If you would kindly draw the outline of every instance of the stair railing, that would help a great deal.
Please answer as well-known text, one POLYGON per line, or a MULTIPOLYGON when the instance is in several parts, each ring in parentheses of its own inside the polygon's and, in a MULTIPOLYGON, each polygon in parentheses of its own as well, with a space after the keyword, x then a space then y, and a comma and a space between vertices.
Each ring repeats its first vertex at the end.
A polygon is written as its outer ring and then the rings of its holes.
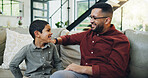
MULTIPOLYGON (((67 7, 68 11, 68 20, 69 20, 69 0, 67 0, 63 3, 62 4, 62 0, 61 1, 61 6, 52 14, 51 15, 49 18, 50 19, 50 23, 52 26, 52 18, 61 8, 61 22, 62 20, 62 6, 65 5, 66 2, 68 2, 68 9, 67 7)), ((68 25, 69 25, 69 21, 68 21, 68 25)))

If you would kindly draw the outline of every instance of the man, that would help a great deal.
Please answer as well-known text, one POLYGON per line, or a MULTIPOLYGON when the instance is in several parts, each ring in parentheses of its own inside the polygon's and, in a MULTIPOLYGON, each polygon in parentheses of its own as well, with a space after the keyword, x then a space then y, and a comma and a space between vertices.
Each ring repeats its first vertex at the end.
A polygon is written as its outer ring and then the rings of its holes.
POLYGON ((59 37, 52 41, 55 43, 66 45, 71 45, 78 44, 80 45, 81 55, 81 64, 79 65, 77 65, 73 63, 68 66, 67 67, 66 69, 62 71, 58 71, 51 75, 51 78, 124 78, 127 76, 127 72, 129 59, 129 53, 130 45, 128 40, 126 36, 122 33, 115 29, 115 27, 111 22, 113 14, 112 6, 106 3, 98 3, 93 6, 93 7, 90 15, 91 19, 90 21, 92 26, 92 29, 89 30, 84 32, 78 33, 72 35, 68 35, 59 37))

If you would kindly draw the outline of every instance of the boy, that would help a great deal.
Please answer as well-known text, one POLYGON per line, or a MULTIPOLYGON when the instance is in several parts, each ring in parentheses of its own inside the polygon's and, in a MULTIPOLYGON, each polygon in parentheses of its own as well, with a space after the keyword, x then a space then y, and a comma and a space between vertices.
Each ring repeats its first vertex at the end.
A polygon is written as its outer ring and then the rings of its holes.
POLYGON ((51 72, 54 67, 58 70, 64 69, 63 68, 61 64, 61 61, 58 54, 56 47, 52 42, 51 44, 51 37, 52 33, 51 32, 51 28, 48 22, 41 20, 34 20, 30 25, 29 31, 34 40, 33 43, 30 44, 23 47, 15 56, 12 61, 11 61, 9 66, 11 71, 15 77, 16 78, 22 78, 23 76, 19 67, 19 63, 20 65, 22 61, 25 60, 26 66, 27 67, 25 73, 23 74, 27 77, 32 78, 49 78, 51 74, 51 72))

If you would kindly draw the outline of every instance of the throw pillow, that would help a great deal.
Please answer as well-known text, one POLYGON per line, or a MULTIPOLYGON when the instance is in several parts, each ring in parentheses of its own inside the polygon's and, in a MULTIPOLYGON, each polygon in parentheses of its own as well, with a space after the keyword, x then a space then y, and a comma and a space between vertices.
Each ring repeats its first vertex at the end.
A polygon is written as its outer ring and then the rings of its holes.
MULTIPOLYGON (((17 52, 24 46, 32 42, 32 37, 28 34, 21 34, 17 32, 7 29, 6 30, 6 34, 7 32, 6 39, 6 44, 4 53, 3 60, 2 68, 5 69, 9 69, 9 64, 17 52)), ((25 69, 26 67, 24 60, 20 65, 21 70, 22 69, 25 69)))
MULTIPOLYGON (((60 45, 60 50, 62 63, 64 68, 66 68, 69 64, 73 63, 78 64, 80 64, 81 55, 80 52, 80 46, 78 45, 68 45, 66 46, 60 45)), ((69 35, 81 32, 79 31, 73 31, 69 32, 68 30, 64 30, 61 32, 61 36, 64 35, 69 35)))

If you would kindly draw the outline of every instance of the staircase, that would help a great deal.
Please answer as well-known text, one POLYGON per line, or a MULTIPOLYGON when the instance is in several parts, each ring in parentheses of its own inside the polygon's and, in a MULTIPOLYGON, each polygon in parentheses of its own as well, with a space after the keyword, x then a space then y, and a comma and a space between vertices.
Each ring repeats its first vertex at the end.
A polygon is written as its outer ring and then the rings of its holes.
MULTIPOLYGON (((61 17, 61 23, 63 19, 62 16, 63 18, 62 13, 62 8, 64 4, 67 4, 68 16, 67 14, 68 18, 67 17, 68 23, 67 21, 68 25, 66 28, 66 29, 70 31, 76 27, 76 28, 78 27, 82 29, 86 28, 86 24, 87 25, 91 24, 88 22, 84 23, 83 20, 84 20, 90 15, 91 11, 91 9, 92 7, 89 8, 88 6, 88 10, 75 20, 73 23, 69 24, 69 19, 70 15, 69 12, 70 8, 69 3, 70 0, 61 0, 61 6, 54 12, 49 17, 49 5, 50 1, 57 1, 55 0, 31 0, 31 22, 36 19, 43 19, 48 21, 48 23, 50 19, 50 23, 52 26, 52 17, 55 16, 56 13, 60 10, 61 10, 61 15, 60 19, 61 17), (84 27, 79 27, 78 24, 80 24, 84 27), (41 6, 40 8, 38 4, 42 5, 44 6, 43 7, 41 6), (84 24, 85 26, 85 27, 83 26, 84 24), (43 5, 48 5, 46 6, 43 5), (62 2, 63 1, 65 2, 62 2), (38 5, 35 5, 36 4, 38 5)), ((114 11, 120 7, 128 1, 129 0, 93 0, 97 3, 101 2, 105 2, 111 4, 113 7, 114 11)), ((90 4, 90 0, 86 0, 85 0, 87 2, 88 1, 88 4, 90 4)), ((60 0, 56 0, 58 1, 60 0)), ((73 0, 75 1, 77 0, 73 0)), ((81 0, 83 1, 84 1, 84 0, 81 0)))
POLYGON ((113 7, 114 11, 120 7, 129 0, 108 0, 107 3, 111 4, 113 7))
MULTIPOLYGON (((91 7, 92 8, 91 6, 88 10, 79 17, 71 24, 70 24, 66 29, 70 31, 74 28, 86 18, 90 15, 91 11, 91 7)), ((120 7, 129 0, 100 0, 97 2, 95 3, 104 2, 111 4, 113 7, 113 9, 114 11, 120 7)), ((84 28, 85 28, 85 27, 84 26, 84 28)))

